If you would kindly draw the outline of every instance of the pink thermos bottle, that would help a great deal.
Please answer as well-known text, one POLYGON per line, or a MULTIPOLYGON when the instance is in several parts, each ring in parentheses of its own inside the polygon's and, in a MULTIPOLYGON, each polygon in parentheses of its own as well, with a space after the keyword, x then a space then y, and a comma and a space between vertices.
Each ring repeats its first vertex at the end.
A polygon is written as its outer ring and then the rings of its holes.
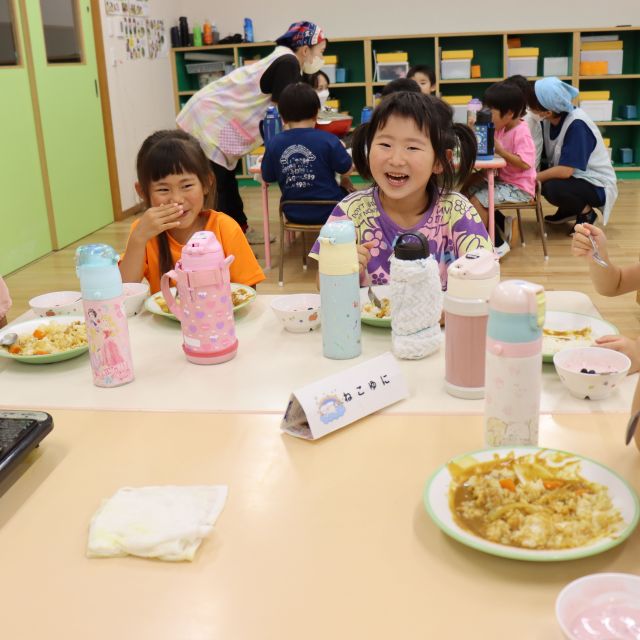
POLYGON ((181 321, 183 336, 183 349, 189 361, 199 364, 217 364, 232 359, 236 354, 238 345, 235 330, 229 266, 234 259, 232 255, 225 257, 223 250, 214 233, 207 231, 201 231, 194 234, 183 248, 180 261, 176 263, 175 269, 163 275, 161 281, 161 290, 170 310, 181 321), (170 279, 176 280, 179 302, 175 299, 170 290, 170 279))
POLYGON ((500 280, 500 270, 497 255, 484 249, 477 249, 466 254, 451 264, 448 270, 448 285, 444 300, 445 322, 445 387, 448 393, 457 397, 471 399, 483 398, 484 393, 486 338, 488 311, 488 303, 491 293, 500 280))

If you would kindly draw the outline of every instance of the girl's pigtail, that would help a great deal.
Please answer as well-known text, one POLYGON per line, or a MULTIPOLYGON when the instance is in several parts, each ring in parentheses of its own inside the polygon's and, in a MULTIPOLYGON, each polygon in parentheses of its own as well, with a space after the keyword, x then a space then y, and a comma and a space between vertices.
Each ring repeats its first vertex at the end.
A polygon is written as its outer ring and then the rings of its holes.
POLYGON ((456 172, 456 177, 459 184, 465 183, 469 178, 473 171, 476 159, 477 151, 477 140, 475 134, 469 126, 458 123, 453 124, 453 132, 457 140, 459 151, 459 164, 456 172))
POLYGON ((159 250, 159 262, 160 276, 165 273, 171 271, 174 267, 173 259, 171 254, 167 232, 163 231, 157 235, 157 242, 159 250))
POLYGON ((365 123, 357 127, 353 133, 352 144, 352 160, 360 176, 366 180, 371 180, 372 178, 370 171, 368 157, 368 145, 369 123, 365 123))

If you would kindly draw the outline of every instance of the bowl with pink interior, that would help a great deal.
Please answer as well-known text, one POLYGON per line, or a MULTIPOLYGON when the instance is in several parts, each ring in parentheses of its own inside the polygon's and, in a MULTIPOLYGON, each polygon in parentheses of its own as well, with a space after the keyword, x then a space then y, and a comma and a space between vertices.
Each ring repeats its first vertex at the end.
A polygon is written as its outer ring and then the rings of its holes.
POLYGON ((82 314, 82 304, 81 293, 78 291, 59 291, 43 294, 35 297, 29 300, 29 305, 36 315, 43 317, 48 317, 66 315, 75 315, 82 314))
POLYGON ((601 400, 609 396, 627 374, 631 365, 630 359, 625 355, 616 351, 600 347, 577 347, 562 350, 554 355, 553 359, 556 370, 562 382, 573 396, 583 399, 601 400))
POLYGON ((146 299, 148 298, 150 290, 148 283, 123 283, 124 306, 127 317, 130 317, 138 314, 143 308, 146 299))
POLYGON ((271 302, 271 308, 286 330, 297 333, 303 333, 315 330, 320 326, 320 294, 292 294, 275 297, 271 302))
POLYGON ((556 616, 565 638, 569 640, 578 640, 598 638, 623 638, 634 639, 640 637, 640 576, 622 573, 599 573, 585 576, 571 582, 561 591, 556 600, 556 616))

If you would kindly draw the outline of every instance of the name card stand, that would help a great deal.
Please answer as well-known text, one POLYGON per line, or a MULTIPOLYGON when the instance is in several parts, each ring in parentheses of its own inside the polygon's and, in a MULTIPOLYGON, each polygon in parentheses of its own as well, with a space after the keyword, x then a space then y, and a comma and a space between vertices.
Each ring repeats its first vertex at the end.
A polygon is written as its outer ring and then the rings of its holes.
POLYGON ((408 397, 409 393, 397 361, 391 353, 387 352, 377 357, 327 377, 293 392, 291 396, 281 424, 281 430, 293 436, 311 440, 315 440, 408 397))

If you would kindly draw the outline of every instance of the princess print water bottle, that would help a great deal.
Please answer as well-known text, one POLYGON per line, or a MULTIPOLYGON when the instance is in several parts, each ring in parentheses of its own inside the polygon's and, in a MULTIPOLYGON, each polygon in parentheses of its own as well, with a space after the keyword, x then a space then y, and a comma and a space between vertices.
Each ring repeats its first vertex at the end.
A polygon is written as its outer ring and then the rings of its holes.
POLYGON ((91 244, 78 247, 75 258, 76 262, 76 272, 80 280, 90 359, 94 385, 102 387, 113 387, 125 384, 133 380, 134 376, 126 314, 124 308, 123 290, 121 276, 118 267, 118 256, 111 246, 104 244, 91 244))
POLYGON ((498 257, 492 252, 482 248, 469 252, 452 263, 448 270, 448 286, 444 299, 445 321, 445 388, 450 395, 462 398, 475 399, 484 397, 486 336, 490 295, 500 279, 500 270, 498 257))
POLYGON ((282 131, 282 122, 277 107, 274 105, 270 105, 267 110, 263 123, 263 137, 265 145, 279 133, 282 131))
POLYGON ((491 110, 487 109, 482 109, 477 112, 475 127, 475 132, 478 146, 477 151, 477 160, 492 160, 494 157, 494 137, 495 129, 492 120, 491 110))
POLYGON ((390 300, 392 312, 392 351, 396 357, 406 359, 420 359, 438 350, 441 343, 440 319, 442 308, 442 294, 438 263, 430 255, 427 238, 421 232, 406 232, 397 236, 394 245, 394 253, 390 259, 390 300))
POLYGON ((237 353, 238 342, 235 332, 229 265, 235 260, 233 255, 225 257, 223 250, 214 233, 209 231, 201 231, 194 234, 182 249, 181 258, 176 264, 175 269, 163 275, 161 281, 162 292, 171 312, 181 321, 183 337, 183 349, 189 361, 198 364, 218 364, 232 359, 237 353), (170 279, 176 280, 179 303, 174 297, 170 289, 170 279))
POLYGON ((349 220, 340 220, 326 223, 320 230, 319 239, 319 270, 322 320, 323 353, 325 357, 335 359, 348 359, 358 357, 361 352, 361 336, 359 266, 356 247, 356 237, 354 223, 349 220))
POLYGON ((487 336, 486 368, 485 437, 487 445, 494 447, 501 446, 537 445, 542 367, 542 331, 545 315, 545 303, 543 286, 520 280, 511 280, 497 284, 490 297, 487 336))

